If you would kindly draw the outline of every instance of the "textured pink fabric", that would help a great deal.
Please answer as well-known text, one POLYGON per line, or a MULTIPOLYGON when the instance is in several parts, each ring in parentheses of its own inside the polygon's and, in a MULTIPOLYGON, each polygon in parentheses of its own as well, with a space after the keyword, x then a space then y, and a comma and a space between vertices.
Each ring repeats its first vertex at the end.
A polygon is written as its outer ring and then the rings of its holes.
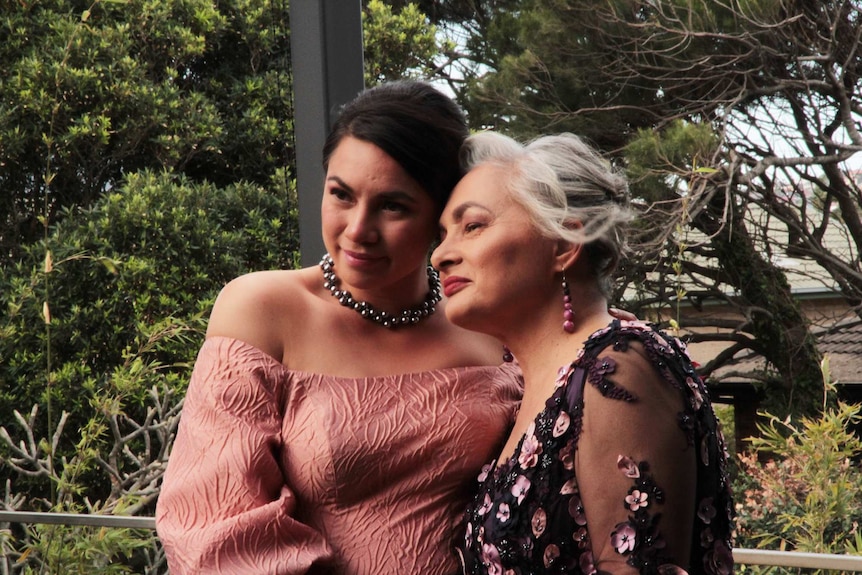
POLYGON ((157 506, 157 526, 173 575, 196 573, 252 573, 441 574, 458 570, 452 544, 480 468, 500 450, 522 391, 516 369, 512 366, 455 368, 380 377, 348 378, 291 371, 253 346, 232 338, 208 338, 200 351, 183 408, 183 416, 157 506))

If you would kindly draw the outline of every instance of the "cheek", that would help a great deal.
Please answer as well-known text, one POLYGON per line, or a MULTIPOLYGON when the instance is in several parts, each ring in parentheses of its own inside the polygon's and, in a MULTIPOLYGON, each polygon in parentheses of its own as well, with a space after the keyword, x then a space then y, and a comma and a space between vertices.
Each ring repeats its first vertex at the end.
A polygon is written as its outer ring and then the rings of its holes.
POLYGON ((321 224, 323 233, 326 234, 338 233, 345 227, 345 217, 343 213, 330 205, 324 200, 321 206, 321 224))
POLYGON ((480 255, 481 274, 488 279, 485 288, 493 291, 501 297, 508 298, 514 297, 519 298, 525 296, 543 274, 543 269, 552 264, 544 262, 542 252, 530 247, 530 244, 522 245, 513 243, 501 245, 495 250, 489 250, 480 255))
POLYGON ((406 249, 409 246, 413 246, 413 249, 421 250, 424 252, 429 252, 433 241, 436 239, 438 231, 436 222, 428 223, 413 220, 415 221, 401 223, 392 229, 391 237, 396 245, 402 246, 406 249))

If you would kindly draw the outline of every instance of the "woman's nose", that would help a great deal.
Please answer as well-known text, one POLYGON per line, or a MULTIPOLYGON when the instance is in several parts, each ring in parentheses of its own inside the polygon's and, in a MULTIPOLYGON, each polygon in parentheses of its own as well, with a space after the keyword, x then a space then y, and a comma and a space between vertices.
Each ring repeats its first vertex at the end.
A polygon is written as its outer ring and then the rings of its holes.
POLYGON ((366 209, 358 208, 351 213, 345 233, 350 240, 360 244, 365 244, 374 243, 379 237, 377 225, 373 217, 366 209))
POLYGON ((430 261, 433 267, 439 270, 442 270, 455 263, 455 256, 452 247, 452 242, 444 238, 432 252, 430 261))

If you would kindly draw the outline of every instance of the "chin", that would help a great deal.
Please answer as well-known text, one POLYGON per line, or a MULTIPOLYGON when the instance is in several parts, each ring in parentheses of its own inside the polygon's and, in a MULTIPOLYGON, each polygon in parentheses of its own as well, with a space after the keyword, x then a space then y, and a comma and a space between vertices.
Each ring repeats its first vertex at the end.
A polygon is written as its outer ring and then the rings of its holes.
POLYGON ((475 310, 465 309, 454 306, 449 302, 446 308, 446 317, 451 323, 461 328, 482 333, 490 333, 487 329, 487 315, 479 313, 475 310))

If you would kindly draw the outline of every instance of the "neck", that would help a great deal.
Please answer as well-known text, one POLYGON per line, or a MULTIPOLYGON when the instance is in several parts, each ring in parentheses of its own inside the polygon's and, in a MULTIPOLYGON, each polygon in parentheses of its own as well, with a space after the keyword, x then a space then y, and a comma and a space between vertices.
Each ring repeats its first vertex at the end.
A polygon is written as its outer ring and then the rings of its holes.
POLYGON ((525 388, 525 396, 537 388, 545 389, 548 384, 554 382, 557 370, 573 360, 586 339, 595 331, 604 327, 613 319, 607 310, 607 301, 599 294, 588 298, 572 293, 574 315, 575 331, 568 334, 563 328, 563 311, 562 300, 546 307, 543 311, 524 323, 500 336, 518 361, 524 376, 525 388))

